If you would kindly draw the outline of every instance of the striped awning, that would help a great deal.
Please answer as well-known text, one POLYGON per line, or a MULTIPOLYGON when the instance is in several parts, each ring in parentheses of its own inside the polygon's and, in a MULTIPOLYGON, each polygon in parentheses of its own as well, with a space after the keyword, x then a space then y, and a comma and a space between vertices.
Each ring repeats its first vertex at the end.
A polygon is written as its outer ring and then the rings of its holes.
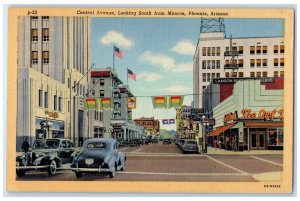
POLYGON ((256 128, 274 128, 283 127, 283 122, 245 122, 245 127, 256 128))
POLYGON ((224 126, 220 127, 219 127, 213 131, 208 134, 209 138, 210 137, 221 135, 220 134, 234 126, 236 124, 231 124, 227 125, 224 126))

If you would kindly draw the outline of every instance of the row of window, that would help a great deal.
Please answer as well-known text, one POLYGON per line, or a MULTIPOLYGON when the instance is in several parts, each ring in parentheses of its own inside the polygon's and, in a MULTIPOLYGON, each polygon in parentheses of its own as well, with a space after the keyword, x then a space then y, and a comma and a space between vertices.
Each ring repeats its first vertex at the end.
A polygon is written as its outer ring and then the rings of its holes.
MULTIPOLYGON (((220 56, 220 47, 202 47, 202 56, 220 56)), ((250 53, 251 55, 256 54, 267 54, 268 50, 268 46, 250 46, 250 53)), ((227 45, 226 50, 227 51, 238 51, 238 54, 242 55, 244 52, 244 47, 242 46, 232 46, 231 49, 227 45)), ((285 52, 285 46, 283 45, 274 45, 273 48, 273 52, 274 54, 283 53, 285 52)))
MULTIPOLYGON (((250 72, 250 77, 268 77, 268 72, 264 71, 262 72, 250 72)), ((274 71, 274 77, 284 77, 284 71, 279 71, 281 72, 277 71, 274 71)))
MULTIPOLYGON (((99 84, 101 85, 99 86, 104 86, 105 82, 104 79, 100 79, 99 84)), ((95 85, 97 81, 95 80, 97 79, 92 79, 92 84, 95 85)))
POLYGON ((244 77, 244 73, 242 72, 235 72, 229 73, 231 72, 226 72, 225 75, 225 77, 244 77))
POLYGON ((103 121, 103 112, 101 111, 94 111, 94 116, 95 120, 102 121, 103 121))
MULTIPOLYGON (((31 63, 34 64, 38 64, 38 51, 32 51, 31 54, 31 63)), ((49 51, 43 51, 42 54, 42 63, 45 64, 49 64, 49 51)))
MULTIPOLYGON (((42 41, 49 41, 49 28, 43 28, 42 31, 42 41)), ((31 41, 33 42, 37 42, 38 40, 38 29, 31 29, 31 41)))
MULTIPOLYGON (((104 93, 105 95, 104 90, 100 90, 100 94, 99 92, 100 97, 106 97, 104 95, 104 93)), ((92 94, 94 97, 96 93, 95 90, 92 90, 92 94)))
POLYGON ((203 60, 202 63, 202 69, 220 69, 220 60, 203 60))
MULTIPOLYGON (((44 94, 42 90, 38 90, 38 101, 39 107, 49 108, 48 101, 48 92, 44 92, 44 94)), ((61 97, 57 97, 57 95, 54 95, 53 98, 53 110, 56 111, 62 111, 62 99, 61 97)))
POLYGON ((85 86, 81 85, 82 84, 77 84, 77 86, 76 83, 78 82, 74 81, 73 84, 74 84, 72 87, 71 85, 71 81, 69 77, 68 79, 68 88, 73 87, 73 90, 76 94, 76 91, 78 95, 85 96, 85 86), (76 87, 74 86, 76 85, 76 87))
POLYGON ((220 56, 220 47, 202 47, 202 56, 220 56))
POLYGON ((238 67, 243 67, 244 60, 242 59, 237 59, 239 60, 235 59, 233 60, 225 60, 225 66, 231 64, 238 64, 238 67))
MULTIPOLYGON (((268 62, 267 59, 250 59, 250 67, 262 67, 260 66, 266 67, 268 62)), ((279 58, 281 59, 275 58, 274 59, 274 66, 284 66, 284 58, 279 58)))
POLYGON ((220 73, 202 73, 202 81, 205 82, 209 82, 213 79, 216 78, 220 78, 220 73))

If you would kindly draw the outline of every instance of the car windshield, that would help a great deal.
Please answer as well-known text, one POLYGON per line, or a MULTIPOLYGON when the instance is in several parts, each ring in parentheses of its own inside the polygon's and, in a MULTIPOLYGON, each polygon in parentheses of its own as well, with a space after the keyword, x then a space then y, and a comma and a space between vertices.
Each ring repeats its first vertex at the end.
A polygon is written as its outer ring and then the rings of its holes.
POLYGON ((34 146, 33 144, 33 148, 38 149, 54 149, 58 148, 59 144, 59 140, 45 139, 47 140, 39 140, 35 141, 34 146))
POLYGON ((186 144, 196 144, 196 141, 186 141, 186 144))
POLYGON ((106 147, 106 143, 102 142, 91 142, 93 143, 89 143, 87 146, 87 148, 96 149, 105 149, 106 147))

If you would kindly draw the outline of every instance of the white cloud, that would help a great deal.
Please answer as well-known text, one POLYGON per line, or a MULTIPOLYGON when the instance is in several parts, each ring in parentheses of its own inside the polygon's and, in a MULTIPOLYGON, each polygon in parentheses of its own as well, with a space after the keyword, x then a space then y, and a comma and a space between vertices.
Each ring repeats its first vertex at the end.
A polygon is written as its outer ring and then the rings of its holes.
POLYGON ((184 39, 179 41, 178 41, 175 46, 170 50, 179 54, 186 55, 194 55, 195 51, 195 47, 196 48, 194 44, 193 44, 191 40, 184 39))
POLYGON ((104 36, 100 39, 100 43, 104 45, 107 45, 112 44, 118 46, 116 47, 121 47, 126 49, 130 49, 134 44, 135 43, 131 40, 127 38, 122 34, 118 32, 114 31, 108 31, 105 36, 104 36))
POLYGON ((190 88, 183 85, 171 85, 173 86, 166 87, 166 90, 171 93, 178 94, 186 93, 191 91, 191 90, 190 88))
POLYGON ((149 72, 143 72, 139 74, 138 73, 138 78, 139 80, 143 80, 147 82, 156 81, 162 78, 162 76, 158 74, 149 72))
POLYGON ((175 60, 171 57, 167 56, 163 54, 155 53, 151 51, 147 51, 143 53, 142 52, 141 57, 140 55, 141 60, 148 62, 152 65, 156 66, 161 67, 166 70, 168 70, 174 68, 175 64, 175 60))
POLYGON ((176 68, 172 71, 177 73, 192 72, 193 70, 193 63, 191 62, 187 63, 183 63, 176 65, 176 68))

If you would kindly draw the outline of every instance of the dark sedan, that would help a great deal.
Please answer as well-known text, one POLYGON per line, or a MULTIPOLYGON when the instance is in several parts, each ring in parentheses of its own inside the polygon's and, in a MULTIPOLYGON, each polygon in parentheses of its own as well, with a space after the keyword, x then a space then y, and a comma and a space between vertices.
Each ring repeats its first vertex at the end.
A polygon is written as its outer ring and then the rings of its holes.
POLYGON ((181 149, 183 154, 186 153, 190 152, 199 153, 198 145, 197 144, 196 140, 192 140, 188 139, 190 140, 185 140, 183 145, 181 149))
POLYGON ((118 148, 117 141, 113 139, 94 138, 96 139, 90 139, 85 141, 79 155, 75 157, 73 161, 71 166, 71 170, 75 172, 77 178, 80 178, 82 175, 82 173, 93 172, 101 173, 103 172, 108 173, 112 179, 115 175, 117 170, 124 171, 126 158, 125 154, 121 152, 116 148, 118 148))

